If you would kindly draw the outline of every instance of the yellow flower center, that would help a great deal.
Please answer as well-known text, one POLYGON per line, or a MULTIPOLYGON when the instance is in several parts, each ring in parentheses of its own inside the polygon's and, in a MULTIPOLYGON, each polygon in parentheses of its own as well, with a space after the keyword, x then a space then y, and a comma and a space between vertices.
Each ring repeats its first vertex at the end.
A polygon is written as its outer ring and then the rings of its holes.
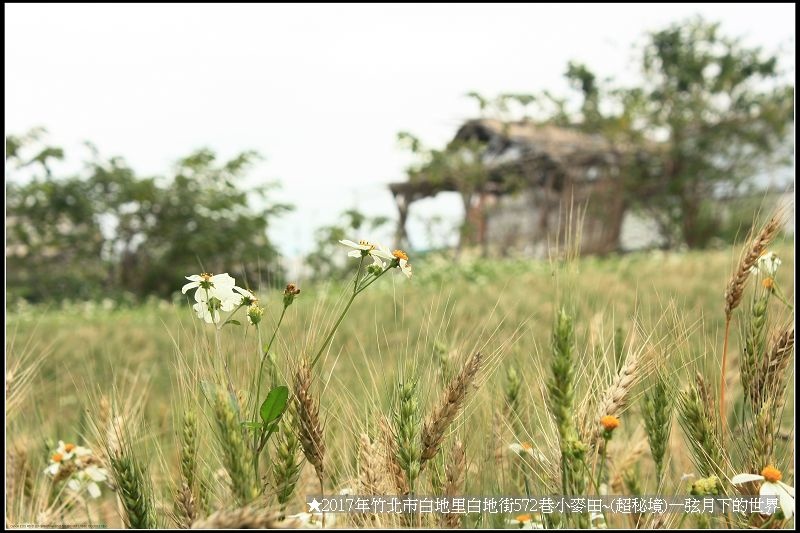
POLYGON ((75 445, 71 443, 67 443, 64 447, 64 448, 67 453, 72 452, 75 448, 76 447, 75 445))
POLYGON ((777 482, 781 480, 782 476, 781 472, 775 467, 770 465, 766 467, 762 470, 761 474, 767 482, 773 483, 777 482))
POLYGON ((521 443, 521 447, 525 450, 529 451, 533 449, 532 444, 528 442, 523 442, 525 443, 521 443))
POLYGON ((406 253, 404 251, 397 249, 399 250, 395 250, 392 254, 396 259, 408 261, 408 257, 406 253))
POLYGON ((600 418, 600 422, 601 426, 607 431, 612 431, 617 428, 620 424, 620 420, 616 417, 612 415, 606 415, 600 418))
POLYGON ((59 453, 55 453, 54 455, 53 453, 52 460, 53 462, 60 463, 63 459, 63 455, 59 453))
POLYGON ((532 515, 530 514, 521 514, 523 515, 518 515, 516 518, 517 521, 522 523, 526 522, 530 522, 532 519, 532 515))
POLYGON ((774 286, 774 279, 771 277, 767 277, 762 280, 762 285, 767 289, 772 289, 774 286))
POLYGON ((203 273, 199 275, 205 282, 210 281, 210 280, 213 275, 214 274, 204 273, 203 273))
POLYGON ((373 250, 374 246, 374 245, 368 241, 366 240, 359 240, 359 245, 362 246, 366 246, 373 250))

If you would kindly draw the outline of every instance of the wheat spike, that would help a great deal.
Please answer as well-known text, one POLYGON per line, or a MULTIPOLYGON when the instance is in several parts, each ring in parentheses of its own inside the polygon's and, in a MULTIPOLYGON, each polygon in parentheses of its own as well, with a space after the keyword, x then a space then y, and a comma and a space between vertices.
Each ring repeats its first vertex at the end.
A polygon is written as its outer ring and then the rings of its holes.
POLYGON ((314 468, 322 489, 324 475, 324 466, 325 446, 323 434, 324 430, 319 415, 319 404, 314 399, 311 392, 312 378, 310 365, 305 360, 299 367, 295 375, 294 384, 294 397, 296 409, 298 435, 305 457, 314 468))
POLYGON ((751 242, 749 246, 745 249, 725 291, 725 313, 729 320, 735 309, 739 306, 751 269, 756 263, 759 257, 764 253, 783 225, 784 217, 783 211, 776 211, 751 242))
MULTIPOLYGON (((459 440, 453 448, 451 459, 447 467, 445 491, 445 496, 451 498, 463 494, 464 484, 464 476, 466 468, 466 458, 464 444, 459 440)), ((442 516, 442 525, 451 529, 459 528, 461 524, 461 514, 449 513, 442 516)))
POLYGON ((388 421, 385 417, 379 418, 380 434, 383 450, 385 468, 390 481, 389 485, 394 487, 400 495, 408 494, 409 490, 405 474, 397 459, 398 456, 397 443, 388 421))
POLYGON ((447 429, 456 417, 464 405, 468 392, 481 366, 482 356, 478 351, 465 364, 459 373, 448 385, 436 409, 426 422, 423 428, 422 437, 423 449, 420 462, 420 469, 424 467, 425 463, 434 457, 439 450, 447 429))

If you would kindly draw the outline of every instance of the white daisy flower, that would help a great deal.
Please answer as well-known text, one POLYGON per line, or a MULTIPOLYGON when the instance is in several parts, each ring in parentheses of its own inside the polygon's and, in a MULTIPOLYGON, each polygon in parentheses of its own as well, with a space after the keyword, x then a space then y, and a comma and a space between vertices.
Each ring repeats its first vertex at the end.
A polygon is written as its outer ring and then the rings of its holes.
POLYGON ((228 292, 232 291, 236 280, 226 273, 215 275, 204 273, 197 275, 186 276, 186 279, 191 281, 182 287, 181 291, 184 295, 189 290, 194 288, 206 290, 212 295, 218 292, 228 292))
POLYGON ((348 253, 348 256, 357 258, 364 257, 368 255, 385 259, 393 259, 391 252, 386 248, 377 243, 372 243, 369 241, 361 240, 357 243, 346 239, 338 241, 342 244, 354 249, 348 253))
POLYGON ((749 271, 754 274, 760 274, 771 277, 774 277, 779 267, 782 263, 775 252, 768 252, 761 255, 758 259, 756 264, 749 271))
POLYGON ((219 323, 221 319, 219 311, 220 307, 218 299, 212 299, 211 301, 207 302, 200 301, 192 306, 199 318, 203 320, 207 323, 219 323))
POLYGON ((780 507, 786 519, 791 519, 794 513, 794 488, 781 481, 782 474, 779 470, 772 466, 767 466, 762 470, 761 475, 745 473, 734 476, 730 481, 734 484, 742 484, 752 482, 761 482, 761 487, 759 492, 760 496, 774 496, 778 497, 780 507))
POLYGON ((411 264, 409 263, 407 254, 401 250, 395 250, 392 254, 392 258, 396 261, 397 265, 403 273, 408 278, 412 278, 412 271, 411 264))
POLYGON ((527 442, 521 443, 514 443, 508 446, 508 449, 520 456, 528 455, 536 461, 543 462, 545 459, 542 453, 537 450, 535 450, 531 444, 527 442))
POLYGON ((63 441, 59 440, 58 445, 54 453, 51 455, 50 462, 44 472, 52 476, 56 476, 64 462, 72 460, 73 456, 75 455, 79 448, 85 449, 86 448, 78 447, 71 443, 66 443, 63 441))

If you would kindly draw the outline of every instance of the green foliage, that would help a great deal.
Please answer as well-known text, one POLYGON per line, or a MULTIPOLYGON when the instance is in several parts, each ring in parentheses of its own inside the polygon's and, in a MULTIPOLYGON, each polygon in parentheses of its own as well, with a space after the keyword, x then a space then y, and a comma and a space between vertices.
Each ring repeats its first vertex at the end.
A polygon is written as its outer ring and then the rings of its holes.
POLYGON ((288 405, 288 399, 289 391, 287 386, 278 386, 270 390, 266 398, 260 407, 259 413, 263 423, 266 426, 272 425, 278 421, 285 411, 288 405))
POLYGON ((7 180, 8 280, 15 296, 34 301, 70 298, 91 299, 128 292, 139 296, 152 295, 169 296, 187 273, 228 269, 231 263, 241 269, 235 274, 253 283, 261 279, 279 276, 278 253, 265 234, 271 220, 291 207, 284 204, 269 203, 268 194, 275 185, 269 184, 244 188, 242 181, 259 156, 254 152, 244 152, 225 162, 219 162, 211 150, 201 149, 180 160, 169 177, 140 177, 119 157, 104 160, 92 149, 93 156, 79 175, 53 177, 50 162, 63 158, 63 150, 42 145, 40 130, 26 135, 7 139, 8 158, 12 168, 33 173, 29 180, 7 180))
POLYGON ((740 40, 723 36, 718 25, 695 19, 651 34, 643 53, 643 71, 646 81, 644 92, 645 102, 639 118, 646 124, 643 134, 654 139, 658 131, 666 138, 661 147, 656 172, 645 172, 634 189, 646 201, 641 204, 660 221, 663 227, 675 229, 690 247, 705 246, 714 233, 712 225, 718 221, 702 217, 702 203, 721 190, 735 191, 773 164, 782 162, 780 149, 785 147, 793 116, 793 88, 781 79, 776 55, 766 54, 759 48, 745 47, 740 40))

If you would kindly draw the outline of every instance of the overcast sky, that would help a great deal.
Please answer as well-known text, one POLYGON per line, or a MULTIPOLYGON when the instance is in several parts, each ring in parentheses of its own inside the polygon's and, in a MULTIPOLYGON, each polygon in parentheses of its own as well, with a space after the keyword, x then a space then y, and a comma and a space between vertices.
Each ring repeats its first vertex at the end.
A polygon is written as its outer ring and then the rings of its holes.
MULTIPOLYGON (((283 186, 280 198, 294 203, 298 210, 275 225, 270 234, 289 257, 310 250, 315 227, 333 221, 339 212, 354 205, 372 214, 396 214, 385 183, 402 180, 410 157, 396 145, 396 132, 409 129, 433 147, 447 142, 461 121, 476 115, 477 107, 463 95, 472 90, 488 95, 506 92, 566 91, 563 75, 568 60, 584 61, 601 76, 629 77, 633 66, 631 46, 647 32, 696 14, 721 22, 725 33, 742 36, 747 43, 782 52, 785 67, 794 69, 795 8, 793 4, 587 5, 467 5, 337 6, 165 4, 151 5, 55 5, 5 4, 6 133, 21 133, 37 125, 48 128, 51 142, 65 147, 79 164, 82 140, 92 140, 104 155, 122 155, 141 174, 164 173, 177 158, 205 145, 226 156, 251 147, 267 157, 251 176, 253 180, 279 180, 283 186)), ((422 204, 416 211, 411 240, 424 245, 423 216, 458 213, 458 202, 451 198, 422 204)))

